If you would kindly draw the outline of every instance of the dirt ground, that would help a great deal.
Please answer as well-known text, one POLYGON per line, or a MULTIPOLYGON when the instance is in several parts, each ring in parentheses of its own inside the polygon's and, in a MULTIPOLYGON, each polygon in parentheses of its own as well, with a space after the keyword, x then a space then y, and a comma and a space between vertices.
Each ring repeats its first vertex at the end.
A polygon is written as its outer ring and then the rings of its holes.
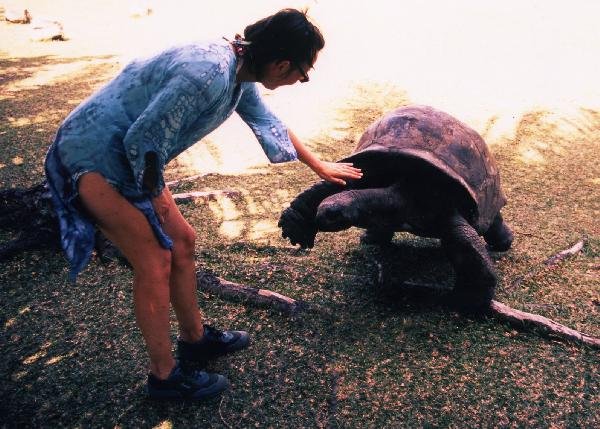
MULTIPOLYGON (((600 363, 597 351, 492 322, 470 320, 435 303, 383 299, 372 284, 378 258, 393 261, 400 276, 452 286, 452 273, 437 243, 400 233, 385 253, 358 244, 358 229, 319 236, 312 252, 298 252, 282 239, 276 224, 282 208, 317 178, 298 162, 270 167, 247 127, 234 115, 227 123, 171 163, 166 172, 169 179, 213 172, 176 190, 237 189, 242 196, 180 207, 198 233, 197 263, 233 281, 260 286, 331 309, 331 316, 308 314, 295 319, 271 310, 199 294, 206 317, 222 326, 238 326, 251 331, 255 342, 248 351, 218 363, 214 369, 230 376, 235 386, 217 405, 155 405, 144 400, 146 357, 131 311, 130 270, 94 259, 75 287, 66 280, 66 261, 55 251, 27 252, 0 265, 0 341, 4 357, 0 363, 0 427, 188 427, 200 424, 210 427, 592 427, 600 425, 600 363)), ((0 18, 10 10, 26 7, 33 16, 62 21, 67 41, 31 42, 31 26, 0 22, 0 188, 28 186, 41 181, 43 157, 58 125, 75 106, 117 73, 131 58, 149 55, 167 46, 196 39, 231 37, 244 26, 285 6, 306 7, 323 32, 327 43, 310 75, 310 82, 263 93, 271 108, 324 159, 336 160, 350 152, 364 129, 384 112, 407 103, 427 104, 450 113, 481 133, 497 159, 508 204, 502 212, 517 236, 512 251, 494 257, 500 280, 496 298, 514 307, 538 313, 595 336, 600 336, 600 85, 600 31, 597 25, 600 3, 591 1, 429 1, 340 0, 227 2, 149 1, 0 0, 0 18), (551 268, 544 265, 546 258, 584 239, 584 250, 551 268)), ((15 237, 0 231, 0 241, 15 237)))

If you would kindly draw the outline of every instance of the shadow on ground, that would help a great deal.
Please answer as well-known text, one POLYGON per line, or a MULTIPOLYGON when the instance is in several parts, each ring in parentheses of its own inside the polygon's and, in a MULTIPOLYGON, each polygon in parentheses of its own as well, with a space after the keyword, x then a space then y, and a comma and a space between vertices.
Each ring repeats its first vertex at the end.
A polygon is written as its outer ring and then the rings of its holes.
POLYGON ((111 56, 70 58, 57 58, 44 56, 31 58, 0 58, 0 90, 2 94, 0 101, 0 120, 3 124, 0 133, 0 138, 3 143, 0 155, 0 187, 30 186, 38 181, 43 173, 42 165, 45 154, 59 125, 69 112, 83 99, 90 95, 94 90, 116 72, 117 65, 110 62, 111 56), (17 85, 48 69, 58 70, 68 64, 77 64, 77 69, 63 75, 54 75, 45 79, 51 79, 50 83, 40 80, 34 80, 31 84, 21 87, 17 85))
MULTIPOLYGON (((312 252, 296 251, 281 239, 275 226, 281 210, 296 194, 316 180, 307 169, 295 163, 255 176, 207 176, 182 186, 182 190, 204 187, 240 189, 242 198, 180 207, 198 233, 197 262, 231 280, 270 289, 332 309, 329 315, 306 313, 292 319, 277 312, 200 293, 199 300, 208 320, 220 326, 244 328, 254 336, 251 349, 213 364, 210 369, 229 375, 234 389, 219 401, 200 404, 155 404, 144 399, 146 356, 133 319, 129 269, 118 264, 93 261, 74 286, 67 282, 65 259, 51 252, 28 252, 0 266, 0 321, 4 358, 0 364, 0 424, 8 426, 240 427, 259 426, 320 427, 467 426, 476 423, 486 426, 599 426, 600 364, 596 351, 521 333, 489 321, 472 321, 429 301, 390 301, 375 289, 373 278, 378 272, 373 258, 387 257, 398 277, 451 285, 453 275, 436 242, 399 234, 387 250, 358 246, 359 230, 320 235, 312 252), (240 229, 234 236, 223 234, 222 224, 236 220, 240 229)), ((509 202, 504 215, 518 233, 513 249, 496 263, 501 279, 498 297, 516 307, 538 304, 538 312, 598 336, 598 275, 600 244, 598 225, 598 151, 600 112, 583 108, 567 117, 544 111, 530 111, 517 121, 514 132, 498 139, 491 148, 498 161, 509 202), (541 261, 583 237, 587 240, 583 252, 551 269, 540 268, 541 261), (507 288, 515 278, 531 270, 538 270, 516 290, 507 288)), ((14 97, 2 99, 0 133, 7 149, 0 154, 0 186, 31 185, 41 179, 43 156, 57 126, 74 105, 64 100, 82 100, 113 71, 110 64, 96 65, 69 81, 21 91, 14 97)), ((350 152, 363 129, 383 112, 410 101, 397 87, 359 86, 355 97, 341 101, 337 128, 310 142, 326 159, 338 159, 350 152)), ((30 76, 28 70, 15 71, 22 74, 10 82, 30 76)), ((26 61, 22 68, 35 67, 26 61)))

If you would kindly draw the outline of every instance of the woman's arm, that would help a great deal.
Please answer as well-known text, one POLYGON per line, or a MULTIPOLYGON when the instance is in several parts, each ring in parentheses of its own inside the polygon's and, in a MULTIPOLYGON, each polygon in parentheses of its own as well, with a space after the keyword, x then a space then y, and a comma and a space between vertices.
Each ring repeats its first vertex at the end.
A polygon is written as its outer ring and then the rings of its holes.
POLYGON ((329 182, 341 185, 346 185, 345 179, 359 179, 363 176, 360 169, 353 167, 353 163, 341 163, 321 161, 304 145, 292 131, 288 128, 288 134, 293 145, 298 155, 298 159, 309 167, 321 178, 329 182))

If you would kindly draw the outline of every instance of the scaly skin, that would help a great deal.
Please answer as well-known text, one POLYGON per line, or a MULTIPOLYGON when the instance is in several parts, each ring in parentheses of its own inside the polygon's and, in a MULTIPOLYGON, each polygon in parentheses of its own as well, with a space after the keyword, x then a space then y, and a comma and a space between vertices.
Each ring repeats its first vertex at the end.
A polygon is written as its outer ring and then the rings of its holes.
POLYGON ((442 245, 455 270, 456 280, 453 292, 454 303, 459 306, 461 310, 474 313, 479 313, 487 311, 494 296, 497 279, 494 266, 485 247, 485 243, 472 226, 459 214, 455 211, 446 222, 446 231, 442 239, 442 245))
POLYGON ((283 238, 289 238, 292 245, 298 244, 303 248, 313 248, 317 229, 315 220, 317 208, 322 201, 329 196, 338 192, 344 188, 328 182, 323 181, 314 185, 297 196, 290 205, 290 207, 284 210, 277 225, 282 229, 282 234, 283 238))
POLYGON ((383 227, 394 230, 400 229, 402 224, 406 222, 406 206, 405 199, 399 190, 392 186, 384 188, 354 189, 337 193, 325 199, 318 207, 316 215, 316 224, 319 231, 339 231, 354 226, 368 229, 373 228, 381 229, 383 227))

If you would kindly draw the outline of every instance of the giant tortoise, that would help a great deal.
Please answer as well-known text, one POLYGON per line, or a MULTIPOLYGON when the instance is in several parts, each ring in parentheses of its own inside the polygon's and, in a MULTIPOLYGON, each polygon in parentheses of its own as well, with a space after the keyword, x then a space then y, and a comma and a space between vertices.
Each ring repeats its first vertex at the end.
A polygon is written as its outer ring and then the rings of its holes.
POLYGON ((372 244, 389 242, 396 231, 406 231, 420 236, 438 238, 455 271, 456 279, 452 294, 455 302, 465 309, 484 310, 493 298, 497 277, 488 251, 507 251, 512 243, 513 235, 499 212, 507 201, 501 189, 498 169, 483 139, 473 130, 450 115, 430 107, 413 105, 397 108, 372 124, 362 136, 353 154, 341 161, 352 163, 363 170, 363 179, 349 181, 346 187, 323 182, 318 183, 298 195, 282 214, 279 222, 283 237, 303 247, 313 247, 317 231, 339 231, 354 226, 366 229, 361 241, 372 244))

